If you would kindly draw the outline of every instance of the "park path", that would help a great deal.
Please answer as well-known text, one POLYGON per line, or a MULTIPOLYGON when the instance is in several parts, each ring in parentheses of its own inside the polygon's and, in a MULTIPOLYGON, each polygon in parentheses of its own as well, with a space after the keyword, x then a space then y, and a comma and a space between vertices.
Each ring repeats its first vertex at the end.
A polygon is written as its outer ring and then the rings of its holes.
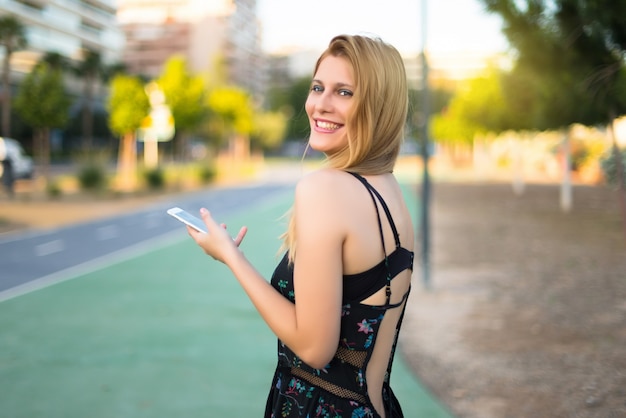
MULTIPOLYGON (((225 267, 204 256, 181 227, 180 238, 140 255, 54 285, 0 303, 0 389, 0 406, 3 416, 14 418, 44 416, 48 418, 98 417, 153 418, 176 416, 243 417, 261 417, 275 362, 276 340, 225 267)), ((244 223, 250 230, 242 249, 265 276, 269 276, 278 259, 279 236, 284 227, 280 218, 287 210, 292 196, 287 193, 281 197, 235 213, 222 220, 233 228, 244 223)), ((392 376, 392 385, 408 417, 451 418, 450 414, 417 380, 406 365, 401 345, 392 376)))

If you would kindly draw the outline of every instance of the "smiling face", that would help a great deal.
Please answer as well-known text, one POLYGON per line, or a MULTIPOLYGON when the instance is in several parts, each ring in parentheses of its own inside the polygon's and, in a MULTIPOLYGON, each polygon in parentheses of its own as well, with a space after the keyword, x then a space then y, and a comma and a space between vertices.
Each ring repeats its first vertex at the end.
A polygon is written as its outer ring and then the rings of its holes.
POLYGON ((311 131, 309 141, 310 147, 329 156, 347 147, 348 141, 346 126, 350 113, 355 103, 354 95, 355 85, 352 66, 346 58, 329 55, 321 61, 314 76, 305 107, 309 119, 311 131))

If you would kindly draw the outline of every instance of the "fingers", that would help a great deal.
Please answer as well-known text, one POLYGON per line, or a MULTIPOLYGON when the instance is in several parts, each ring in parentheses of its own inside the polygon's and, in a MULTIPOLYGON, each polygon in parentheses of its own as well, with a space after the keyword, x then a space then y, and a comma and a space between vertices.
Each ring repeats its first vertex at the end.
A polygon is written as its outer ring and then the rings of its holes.
POLYGON ((203 237, 207 235, 207 234, 189 226, 186 226, 187 231, 190 236, 198 243, 202 242, 203 237))
MULTIPOLYGON (((205 207, 200 210, 201 217, 207 227, 208 233, 216 235, 225 233, 228 226, 224 223, 217 224, 212 217, 210 213, 205 207)), ((243 226, 239 231, 236 237, 230 239, 236 244, 234 245, 239 246, 243 240, 247 232, 247 227, 243 226)), ((200 234, 196 231, 192 231, 189 233, 200 234)), ((195 238, 198 235, 191 235, 195 238)))
POLYGON ((234 242, 236 246, 240 246, 240 245, 244 238, 247 232, 247 227, 245 226, 243 226, 240 230, 236 237, 234 238, 234 242))
POLYGON ((200 210, 200 214, 202 219, 207 227, 207 229, 210 233, 213 227, 218 226, 214 220, 213 219, 209 211, 205 208, 201 208, 200 210))
POLYGON ((214 234, 218 232, 220 228, 226 230, 226 224, 222 223, 218 224, 212 217, 211 213, 205 208, 200 208, 200 215, 206 226, 209 234, 214 234))

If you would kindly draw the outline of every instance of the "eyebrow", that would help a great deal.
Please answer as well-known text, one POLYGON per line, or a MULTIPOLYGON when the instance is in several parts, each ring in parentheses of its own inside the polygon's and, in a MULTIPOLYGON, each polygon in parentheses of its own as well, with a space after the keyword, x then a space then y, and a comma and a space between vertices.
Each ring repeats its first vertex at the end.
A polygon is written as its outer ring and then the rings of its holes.
MULTIPOLYGON (((355 87, 347 83, 341 82, 337 82, 339 83, 335 83, 334 86, 336 88, 347 87, 353 89, 355 87)), ((325 83, 321 80, 317 79, 313 79, 312 82, 322 84, 324 84, 325 83)))

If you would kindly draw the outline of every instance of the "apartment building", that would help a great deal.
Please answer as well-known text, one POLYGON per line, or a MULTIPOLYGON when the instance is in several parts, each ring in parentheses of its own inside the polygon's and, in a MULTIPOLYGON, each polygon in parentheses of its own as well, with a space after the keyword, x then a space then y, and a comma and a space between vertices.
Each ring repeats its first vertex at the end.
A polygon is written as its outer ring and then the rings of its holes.
POLYGON ((260 26, 256 13, 256 0, 118 0, 118 19, 127 41, 123 59, 130 71, 150 78, 159 76, 165 62, 174 55, 180 55, 186 58, 191 71, 206 75, 208 79, 236 84, 256 95, 262 95, 265 90, 266 71, 261 46, 260 26))
POLYGON ((105 63, 115 63, 120 61, 124 42, 123 34, 116 25, 116 11, 115 0, 0 0, 0 15, 13 15, 24 25, 28 44, 27 50, 16 52, 11 59, 15 78, 28 72, 41 56, 47 52, 56 52, 68 59, 76 61, 80 60, 85 49, 99 52, 105 63))
MULTIPOLYGON (((269 56, 267 60, 270 74, 269 83, 272 87, 287 88, 296 80, 303 77, 310 77, 312 78, 315 64, 323 50, 304 48, 289 48, 275 53, 269 56)), ((422 64, 419 55, 408 55, 403 57, 406 70, 409 88, 414 89, 421 89, 422 64)))
MULTIPOLYGON (((11 55, 10 92, 15 95, 22 80, 45 53, 58 53, 73 65, 83 60, 86 50, 99 52, 103 65, 111 65, 119 63, 124 45, 124 36, 117 26, 115 0, 0 0, 0 16, 13 16, 23 25, 27 43, 26 50, 16 51, 11 55)), ((67 92, 73 97, 73 104, 70 110, 71 124, 75 131, 79 131, 79 113, 84 105, 84 80, 67 72, 64 77, 67 92)), ((57 150, 80 141, 80 134, 67 134, 54 129, 50 137, 52 149, 57 150)), ((90 105, 94 112, 94 116, 103 121, 105 89, 101 84, 95 86, 90 105)), ((27 148, 31 148, 27 129, 14 125, 11 133, 25 142, 27 148)), ((4 50, 0 47, 0 62, 4 62, 4 50)))
POLYGON ((269 83, 272 88, 289 88, 292 83, 296 80, 305 77, 312 77, 315 64, 322 50, 298 48, 289 48, 274 53, 268 57, 269 77, 269 83))

